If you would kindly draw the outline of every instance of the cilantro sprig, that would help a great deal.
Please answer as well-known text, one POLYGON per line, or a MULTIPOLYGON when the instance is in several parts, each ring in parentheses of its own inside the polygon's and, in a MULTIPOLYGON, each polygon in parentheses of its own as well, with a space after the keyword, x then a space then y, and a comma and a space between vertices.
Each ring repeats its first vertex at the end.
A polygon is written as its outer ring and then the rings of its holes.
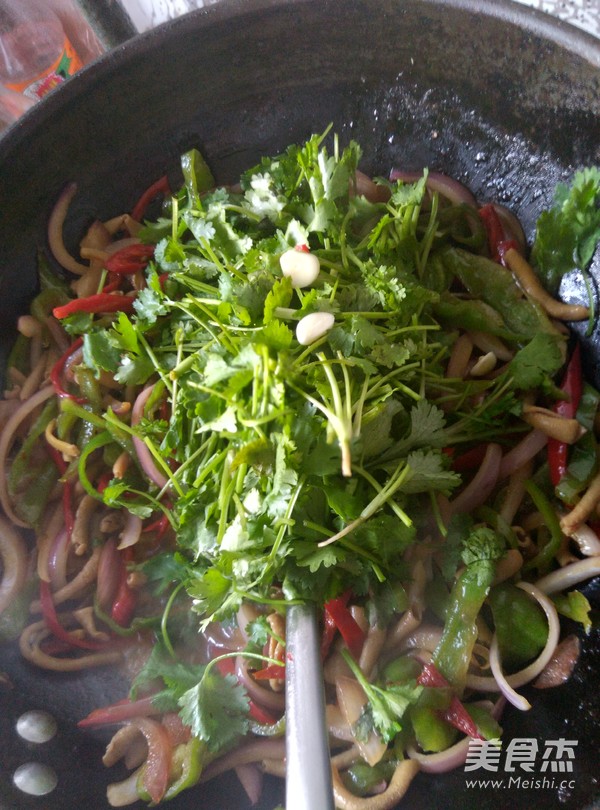
POLYGON ((176 532, 181 577, 202 625, 234 615, 243 600, 283 607, 291 600, 324 600, 348 587, 372 593, 404 569, 403 554, 416 535, 415 520, 440 492, 449 497, 460 482, 444 451, 468 441, 500 441, 518 425, 520 391, 532 387, 547 388, 562 361, 564 340, 536 305, 522 299, 506 271, 456 239, 470 231, 469 213, 428 195, 425 176, 414 183, 384 182, 390 197, 373 202, 357 194, 356 172, 362 152, 354 141, 343 148, 328 131, 244 171, 237 188, 209 188, 210 172, 198 152, 183 156, 184 185, 168 202, 158 223, 146 223, 140 237, 156 246, 146 271, 146 285, 131 314, 84 325, 85 366, 98 378, 106 371, 121 383, 142 387, 158 382, 143 419, 131 427, 114 414, 70 409, 89 423, 107 457, 118 454, 116 443, 142 441, 167 483, 159 492, 133 464, 122 478, 90 493, 113 506, 132 504, 141 516, 163 508, 176 532), (485 322, 518 350, 506 372, 490 380, 449 380, 444 374, 455 333, 446 324, 471 302, 477 329, 485 322), (296 289, 278 266, 281 253, 300 244, 320 259, 321 272, 310 288, 296 289), (294 330, 301 318, 317 311, 334 315, 334 327, 310 346, 299 345, 294 330), (449 301, 446 296, 455 281, 466 293, 449 301), (540 331, 551 338, 541 345, 535 335, 540 331))

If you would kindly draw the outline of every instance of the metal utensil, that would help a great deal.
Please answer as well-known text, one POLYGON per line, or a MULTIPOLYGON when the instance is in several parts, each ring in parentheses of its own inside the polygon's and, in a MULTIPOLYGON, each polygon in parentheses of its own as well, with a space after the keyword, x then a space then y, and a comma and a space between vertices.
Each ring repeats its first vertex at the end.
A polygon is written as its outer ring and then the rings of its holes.
POLYGON ((325 705, 317 619, 314 605, 293 605, 287 609, 286 638, 286 749, 287 767, 286 790, 286 810, 334 810, 330 760, 324 709, 325 705))

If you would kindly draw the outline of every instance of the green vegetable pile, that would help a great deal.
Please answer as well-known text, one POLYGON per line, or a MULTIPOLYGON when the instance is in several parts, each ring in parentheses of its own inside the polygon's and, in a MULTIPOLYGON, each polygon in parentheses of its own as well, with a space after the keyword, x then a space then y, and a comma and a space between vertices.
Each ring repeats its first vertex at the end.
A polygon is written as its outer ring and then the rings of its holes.
MULTIPOLYGON (((177 545, 137 564, 157 594, 188 593, 201 628, 233 617, 244 600, 277 608, 307 600, 322 604, 351 589, 382 625, 406 608, 407 552, 422 538, 442 537, 436 556, 444 603, 437 606, 446 626, 435 658, 439 670, 460 692, 474 639, 475 621, 493 581, 496 562, 516 540, 491 504, 476 517, 459 516, 445 527, 437 496, 452 498, 462 479, 452 466, 453 455, 491 441, 509 449, 530 429, 521 417, 525 394, 561 397, 554 381, 566 358, 566 339, 537 303, 522 296, 509 271, 490 258, 485 229, 474 208, 451 204, 426 189, 427 171, 417 183, 377 181, 389 194, 387 201, 370 201, 357 191, 358 144, 325 146, 327 133, 261 162, 242 175, 239 187, 217 189, 201 154, 192 150, 182 158, 184 185, 168 200, 158 221, 145 223, 140 239, 156 248, 146 272, 147 286, 137 293, 133 312, 99 319, 88 313, 73 313, 62 322, 72 335, 82 335, 87 405, 63 399, 58 428, 66 434, 78 420, 88 427, 81 456, 73 463, 87 492, 111 507, 123 507, 145 519, 162 512, 176 531, 177 545), (448 378, 446 366, 460 329, 501 338, 515 354, 494 376, 448 378), (153 387, 140 422, 134 426, 101 404, 100 379, 106 371, 122 386, 153 387), (89 470, 99 453, 108 467, 124 449, 136 458, 133 440, 142 440, 166 485, 154 485, 136 463, 100 488, 89 470), (280 269, 280 255, 297 246, 318 257, 321 269, 313 285, 298 288, 280 269), (296 325, 310 313, 330 313, 334 325, 306 346, 297 341, 296 325)), ((244 689, 212 668, 200 671, 173 659, 166 611, 161 637, 136 687, 161 677, 166 689, 155 698, 166 709, 181 708, 183 718, 213 751, 225 749, 248 727, 244 689)), ((569 238, 570 268, 590 262, 590 246, 598 234, 598 173, 581 173, 571 194, 556 199, 569 216, 549 213, 541 221, 534 255, 555 286, 561 265, 553 237, 558 217, 569 238), (586 203, 574 216, 571 202, 586 203)), ((362 683, 373 702, 371 725, 388 741, 402 729, 398 719, 408 704, 417 700, 423 689, 362 683)), ((505 590, 497 592, 492 608, 507 637, 512 633, 505 590)), ((545 624, 539 617, 524 658, 544 644, 545 624)), ((258 624, 255 652, 265 643, 258 624)))
MULTIPOLYGON (((147 272, 148 286, 137 295, 134 317, 121 313, 111 326, 85 331, 84 362, 97 375, 108 370, 121 384, 143 385, 157 379, 151 400, 169 402, 169 420, 150 407, 137 432, 170 482, 160 500, 177 530, 177 560, 196 609, 205 623, 230 616, 244 599, 274 604, 307 599, 322 602, 351 586, 356 595, 379 592, 403 570, 403 554, 434 510, 436 493, 450 495, 461 482, 443 449, 492 441, 509 442, 525 428, 519 421, 523 391, 537 388, 553 391, 553 377, 564 362, 565 340, 536 304, 521 298, 509 272, 486 257, 485 234, 470 211, 445 208, 427 200, 425 178, 412 185, 391 184, 389 203, 372 203, 352 192, 361 149, 355 144, 329 155, 318 136, 274 159, 266 159, 241 177, 241 191, 202 189, 213 184, 198 153, 185 156, 185 185, 172 202, 170 215, 146 226, 141 238, 156 243, 155 260, 147 272), (443 373, 458 325, 498 334, 518 351, 506 369, 493 380, 449 380, 443 373), (294 245, 306 245, 319 259, 322 270, 311 289, 295 289, 279 268, 279 255, 294 245), (307 347, 298 344, 293 330, 300 318, 315 311, 334 314, 334 328, 307 347), (343 455, 351 459, 351 476, 341 474, 343 455), (463 292, 451 293, 458 281, 463 292)), ((155 508, 160 493, 147 489, 135 468, 124 479, 112 482, 99 497, 112 506, 123 505, 146 516, 155 508)), ((109 429, 128 431, 115 416, 105 414, 109 429)), ((72 329, 83 326, 74 315, 72 329)))

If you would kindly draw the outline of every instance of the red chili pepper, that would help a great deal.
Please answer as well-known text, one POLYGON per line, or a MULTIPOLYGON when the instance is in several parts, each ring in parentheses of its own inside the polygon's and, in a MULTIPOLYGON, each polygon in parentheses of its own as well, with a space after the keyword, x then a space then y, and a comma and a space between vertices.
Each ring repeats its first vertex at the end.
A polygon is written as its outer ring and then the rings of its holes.
POLYGON ((285 665, 272 664, 262 669, 252 673, 252 677, 257 680, 269 680, 274 679, 279 680, 285 678, 285 665))
POLYGON ((121 288, 122 280, 121 278, 114 278, 108 282, 110 283, 105 284, 102 289, 102 293, 107 294, 115 291, 121 288))
MULTIPOLYGON (((67 535, 67 542, 70 542, 74 524, 73 493, 74 483, 71 479, 63 482, 62 498, 64 522, 67 535)), ((48 452, 62 477, 67 469, 67 465, 59 451, 50 445, 45 445, 48 452)))
POLYGON ((324 626, 321 641, 321 660, 324 661, 328 654, 337 630, 336 625, 332 617, 326 612, 324 612, 323 622, 324 626))
POLYGON ((69 392, 64 388, 63 380, 65 365, 74 353, 82 346, 83 338, 79 337, 74 342, 61 356, 54 365, 50 373, 50 381, 58 397, 66 397, 72 399, 80 404, 85 402, 85 398, 77 397, 69 392))
POLYGON ((253 701, 249 699, 249 715, 260 724, 265 725, 273 725, 280 719, 265 710, 253 701))
POLYGON ((89 650, 99 650, 106 647, 106 642, 100 642, 78 637, 68 631, 61 625, 57 615, 49 583, 42 580, 40 582, 40 600, 43 617, 47 627, 57 639, 66 643, 71 647, 89 650))
POLYGON ((112 254, 105 262, 105 267, 109 272, 121 275, 132 274, 144 269, 154 254, 154 245, 135 244, 126 246, 112 254))
MULTIPOLYGON (((561 390, 567 397, 556 402, 553 409, 559 416, 566 418, 575 418, 581 399, 583 388, 583 382, 580 345, 577 343, 570 359, 561 386, 561 390)), ((568 465, 568 444, 549 437, 547 445, 548 462, 551 482, 556 487, 567 471, 568 465)))
POLYGON ((350 590, 338 597, 326 602, 324 606, 326 615, 330 616, 339 632, 340 632, 345 643, 354 658, 359 658, 366 636, 365 633, 353 617, 347 605, 351 595, 350 590))
POLYGON ((451 725, 467 736, 477 739, 485 739, 462 703, 456 695, 453 695, 449 707, 441 713, 442 718, 451 725))
MULTIPOLYGON (((258 722, 264 725, 272 725, 277 722, 279 718, 269 713, 250 699, 249 702, 249 715, 258 722)), ((216 660, 216 666, 221 674, 225 676, 230 674, 235 675, 236 668, 235 659, 231 657, 216 660)), ((280 666, 276 668, 284 671, 280 666)), ((253 675, 256 677, 256 673, 253 675)))
POLYGON ((121 311, 128 312, 133 310, 134 299, 130 296, 118 295, 115 293, 99 293, 87 297, 74 299, 66 304, 53 309, 53 313, 54 317, 60 320, 76 313, 82 312, 95 314, 121 311))
POLYGON ((487 234, 488 246, 490 254, 495 261, 504 265, 504 257, 507 251, 512 248, 520 252, 520 247, 516 241, 508 238, 503 224, 493 204, 488 204, 483 206, 479 210, 479 215, 483 223, 487 234))
POLYGON ((119 583, 116 596, 111 609, 110 616, 115 623, 122 627, 128 626, 133 615, 137 602, 137 592, 130 587, 127 580, 129 573, 127 567, 127 563, 132 557, 132 548, 127 548, 121 554, 121 569, 119 583))
MULTIPOLYGON (((460 700, 456 695, 452 695, 449 707, 443 711, 439 711, 440 717, 466 735, 478 739, 484 739, 478 729, 475 723, 460 700)), ((433 663, 424 664, 422 671, 417 679, 417 683, 425 687, 442 688, 450 688, 450 684, 433 663)))
POLYGON ((159 518, 143 527, 142 532, 147 533, 152 531, 156 531, 157 535, 157 539, 162 538, 166 532, 170 524, 167 516, 163 513, 159 518))
POLYGON ((61 475, 65 473, 67 468, 67 465, 59 451, 55 448, 47 444, 46 447, 46 451, 50 456, 58 470, 61 475))
POLYGON ((488 445, 484 443, 476 446, 454 458, 452 462, 452 469, 456 472, 466 472, 474 469, 480 466, 484 458, 488 448, 488 445))
POLYGON ((154 183, 143 193, 134 207, 131 214, 133 219, 139 222, 143 217, 148 206, 153 199, 160 194, 167 196, 171 194, 171 191, 167 175, 160 178, 154 183))
POLYGON ((100 725, 114 724, 139 717, 151 716, 161 714, 161 711, 154 706, 153 702, 155 694, 133 701, 126 698, 110 705, 93 710, 88 716, 78 722, 77 725, 82 728, 100 725))
POLYGON ((74 483, 71 479, 64 482, 62 496, 64 522, 67 535, 67 542, 70 544, 75 520, 75 515, 73 507, 73 497, 74 483))
POLYGON ((97 490, 100 494, 104 491, 112 479, 113 477, 110 471, 105 471, 99 476, 97 484, 97 490))
POLYGON ((235 674, 236 667, 235 658, 231 657, 223 658, 216 661, 215 665, 223 676, 230 674, 235 674))
POLYGON ((423 669, 417 679, 417 683, 425 687, 442 688, 449 687, 450 684, 433 663, 428 663, 423 665, 423 669))

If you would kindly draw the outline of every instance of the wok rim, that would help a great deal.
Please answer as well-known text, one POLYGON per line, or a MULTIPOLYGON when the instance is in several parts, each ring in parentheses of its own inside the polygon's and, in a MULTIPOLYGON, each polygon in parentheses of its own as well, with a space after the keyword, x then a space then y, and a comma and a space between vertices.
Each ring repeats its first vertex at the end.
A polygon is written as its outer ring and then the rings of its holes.
MULTIPOLYGON (((65 84, 37 104, 17 122, 9 128, 0 140, 0 179, 2 171, 2 163, 27 146, 28 139, 44 127, 45 122, 54 120, 66 107, 75 103, 98 85, 105 78, 126 69, 128 64, 147 55, 164 43, 175 40, 180 32, 191 30, 205 31, 215 24, 241 20, 269 10, 314 5, 336 6, 344 0, 218 0, 216 4, 201 8, 164 23, 151 30, 138 34, 100 57, 82 70, 65 84)), ((470 12, 477 16, 504 22, 553 45, 587 62, 600 73, 600 39, 579 28, 539 10, 511 0, 409 0, 411 7, 455 9, 470 12)), ((355 5, 379 4, 377 0, 345 0, 355 5)), ((592 810, 600 797, 600 793, 593 798, 586 810, 592 810)))
MULTIPOLYGON (((125 69, 129 62, 160 47, 163 42, 169 41, 188 28, 201 30, 215 24, 239 19, 272 9, 318 4, 335 5, 339 2, 354 3, 358 0, 219 0, 214 4, 191 11, 139 34, 103 54, 38 102, 6 130, 0 139, 0 173, 3 161, 48 120, 59 114, 61 110, 101 82, 105 75, 125 69)), ((587 62, 600 71, 600 38, 548 13, 512 0, 409 0, 413 5, 427 7, 446 7, 501 21, 549 42, 587 62)), ((379 0, 367 0, 367 4, 376 4, 379 0)))

